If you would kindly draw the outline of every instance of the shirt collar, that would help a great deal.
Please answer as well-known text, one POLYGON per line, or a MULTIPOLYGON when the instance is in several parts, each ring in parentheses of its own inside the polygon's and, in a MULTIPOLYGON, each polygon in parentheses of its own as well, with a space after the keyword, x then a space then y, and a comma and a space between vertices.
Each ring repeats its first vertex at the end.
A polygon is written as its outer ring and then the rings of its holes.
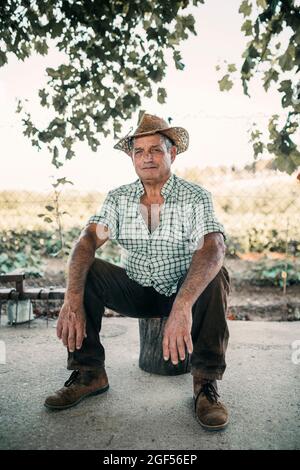
MULTIPOLYGON (((170 193, 171 193, 173 189, 175 177, 173 172, 171 174, 167 181, 166 181, 161 189, 161 195, 165 197, 163 198, 167 198, 170 193)), ((145 191, 145 190, 142 182, 140 178, 138 178, 137 182, 136 180, 137 188, 137 193, 140 197, 145 191)))

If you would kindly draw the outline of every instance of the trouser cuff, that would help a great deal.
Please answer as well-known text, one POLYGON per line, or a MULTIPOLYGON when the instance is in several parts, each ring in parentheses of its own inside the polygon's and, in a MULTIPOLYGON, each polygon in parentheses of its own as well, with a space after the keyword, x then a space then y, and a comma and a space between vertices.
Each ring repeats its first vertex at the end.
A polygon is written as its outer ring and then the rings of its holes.
POLYGON ((222 380, 223 375, 224 371, 217 370, 215 371, 209 371, 205 369, 197 369, 192 367, 191 370, 191 375, 196 378, 200 379, 217 380, 222 380))

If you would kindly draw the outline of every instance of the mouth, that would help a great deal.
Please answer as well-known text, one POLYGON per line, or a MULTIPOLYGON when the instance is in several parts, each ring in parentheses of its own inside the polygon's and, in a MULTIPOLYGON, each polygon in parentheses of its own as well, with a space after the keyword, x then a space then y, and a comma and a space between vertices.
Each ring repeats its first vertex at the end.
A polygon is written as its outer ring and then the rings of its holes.
POLYGON ((143 169, 147 170, 150 169, 154 169, 158 167, 153 166, 151 167, 144 167, 143 169))

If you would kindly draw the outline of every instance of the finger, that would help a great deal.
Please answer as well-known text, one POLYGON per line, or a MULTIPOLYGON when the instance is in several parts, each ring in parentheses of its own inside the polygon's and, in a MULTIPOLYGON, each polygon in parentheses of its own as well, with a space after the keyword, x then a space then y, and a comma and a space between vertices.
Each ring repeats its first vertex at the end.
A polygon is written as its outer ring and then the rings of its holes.
POLYGON ((163 357, 165 361, 169 360, 169 339, 167 335, 166 334, 163 338, 162 344, 163 348, 163 357))
POLYGON ((68 344, 68 325, 66 322, 64 325, 63 323, 62 334, 62 341, 65 347, 66 346, 67 348, 68 344))
POLYGON ((171 360, 174 365, 177 365, 178 363, 178 355, 177 350, 176 339, 171 339, 173 340, 170 340, 169 348, 171 356, 171 360))
POLYGON ((74 352, 75 348, 76 340, 76 330, 74 326, 72 324, 70 327, 69 325, 68 343, 68 348, 70 352, 74 352))
POLYGON ((62 322, 59 320, 58 320, 56 329, 56 333, 58 338, 61 339, 62 333, 62 322))
POLYGON ((185 344, 184 340, 182 336, 178 336, 180 337, 177 337, 177 348, 180 359, 182 362, 185 358, 185 344))
POLYGON ((87 336, 85 336, 85 330, 84 326, 80 326, 77 328, 76 335, 76 349, 80 349, 82 345, 83 339, 83 338, 87 336))
POLYGON ((192 354, 193 350, 193 344, 192 339, 190 334, 185 336, 184 337, 184 338, 187 348, 189 354, 192 354))

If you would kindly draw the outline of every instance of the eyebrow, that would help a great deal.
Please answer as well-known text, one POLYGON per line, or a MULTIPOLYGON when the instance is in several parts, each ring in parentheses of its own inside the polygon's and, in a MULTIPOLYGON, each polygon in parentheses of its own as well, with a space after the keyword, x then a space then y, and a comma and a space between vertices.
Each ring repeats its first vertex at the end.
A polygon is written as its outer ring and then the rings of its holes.
MULTIPOLYGON (((134 147, 133 151, 134 150, 144 150, 144 148, 142 147, 134 147)), ((153 145, 149 148, 160 147, 162 146, 159 144, 155 145, 153 145)))

